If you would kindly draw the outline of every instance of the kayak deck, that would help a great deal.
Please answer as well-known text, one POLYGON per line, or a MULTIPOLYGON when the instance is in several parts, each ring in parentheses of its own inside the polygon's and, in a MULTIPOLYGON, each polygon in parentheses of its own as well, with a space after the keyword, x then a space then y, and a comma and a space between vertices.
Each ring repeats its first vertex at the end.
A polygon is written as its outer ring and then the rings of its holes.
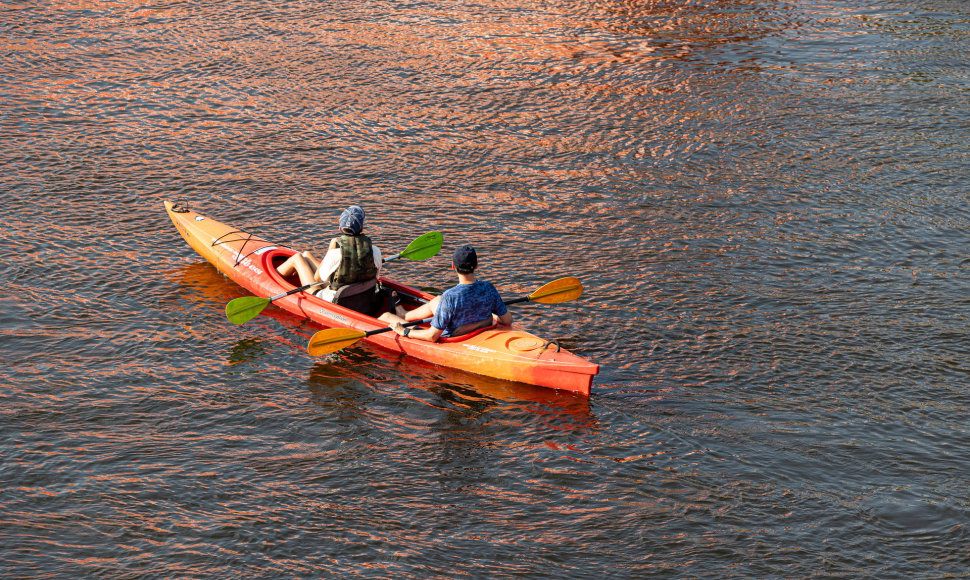
MULTIPOLYGON (((593 378, 598 372, 598 366, 560 347, 553 341, 547 341, 514 326, 494 325, 462 336, 431 342, 401 336, 393 332, 378 333, 362 339, 372 344, 435 364, 497 378, 568 391, 588 396, 593 378)), ((299 281, 295 274, 284 278, 277 269, 295 250, 274 244, 259 237, 166 201, 167 213, 182 236, 194 250, 232 280, 255 295, 266 298, 284 293, 297 287, 299 281)), ((274 305, 326 328, 345 327, 365 332, 386 327, 386 322, 327 301, 306 292, 299 292, 273 301, 274 305)), ((379 281, 383 288, 397 290, 406 308, 412 308, 433 298, 431 294, 399 282, 381 277, 379 281)), ((379 312, 387 311, 388 304, 384 301, 379 312)))

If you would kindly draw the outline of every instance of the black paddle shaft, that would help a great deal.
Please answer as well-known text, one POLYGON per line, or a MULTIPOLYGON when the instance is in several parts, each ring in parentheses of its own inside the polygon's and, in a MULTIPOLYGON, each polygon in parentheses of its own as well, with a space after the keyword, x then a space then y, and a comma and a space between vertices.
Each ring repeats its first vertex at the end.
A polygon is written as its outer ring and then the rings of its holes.
MULTIPOLYGON (((368 337, 377 334, 383 333, 388 331, 393 330, 392 327, 383 327, 385 328, 377 329, 365 332, 364 337, 368 337)), ((419 320, 407 322, 402 324, 403 327, 413 327, 429 321, 432 319, 427 319, 419 320)))
POLYGON ((271 302, 284 297, 306 290, 313 286, 325 284, 328 283, 325 281, 318 281, 299 287, 298 287, 284 293, 271 297, 270 300, 271 302))

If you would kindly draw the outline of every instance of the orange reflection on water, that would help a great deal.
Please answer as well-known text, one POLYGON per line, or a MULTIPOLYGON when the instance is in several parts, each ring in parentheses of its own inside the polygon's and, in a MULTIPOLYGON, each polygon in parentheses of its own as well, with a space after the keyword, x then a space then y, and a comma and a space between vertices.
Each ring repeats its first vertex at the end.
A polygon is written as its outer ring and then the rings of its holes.
MULTIPOLYGON (((402 376, 416 373, 426 381, 411 383, 407 386, 428 390, 440 389, 451 383, 462 389, 471 388, 475 394, 462 390, 460 397, 472 403, 490 406, 512 401, 527 404, 534 413, 556 419, 556 429, 590 428, 596 423, 590 412, 588 398, 529 385, 499 380, 436 366, 417 359, 402 358, 368 345, 361 345, 353 348, 367 353, 366 358, 383 360, 385 364, 399 364, 402 376), (570 417, 570 421, 562 422, 563 416, 570 417)), ((231 299, 248 294, 206 262, 193 262, 175 272, 179 286, 189 291, 179 297, 197 302, 201 308, 212 309, 220 308, 231 299)), ((307 326, 305 320, 269 305, 257 318, 247 324, 255 328, 260 324, 260 317, 266 316, 287 326, 289 331, 297 334, 302 338, 289 340, 272 329, 273 339, 283 341, 295 350, 304 350, 303 341, 314 329, 307 326)), ((239 352, 230 353, 227 364, 252 361, 267 357, 268 353, 262 348, 254 348, 244 340, 239 346, 239 352)), ((311 385, 330 374, 311 371, 311 385)), ((435 406, 432 402, 404 395, 425 404, 435 406)), ((201 329, 202 335, 212 333, 211 329, 201 329)), ((317 363, 317 367, 325 367, 329 363, 317 363)))

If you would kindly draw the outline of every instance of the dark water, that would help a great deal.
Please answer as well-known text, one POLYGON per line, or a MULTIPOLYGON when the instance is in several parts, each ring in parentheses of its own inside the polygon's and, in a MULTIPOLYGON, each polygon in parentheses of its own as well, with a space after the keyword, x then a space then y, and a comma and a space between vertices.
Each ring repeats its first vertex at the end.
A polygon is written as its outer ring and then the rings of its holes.
POLYGON ((0 556, 6 577, 612 577, 958 577, 970 575, 970 387, 968 209, 970 138, 970 10, 964 2, 607 1, 384 2, 228 1, 138 3, 75 0, 0 6, 0 283, 0 556), (359 203, 368 211, 368 231, 390 252, 427 230, 443 230, 447 248, 433 261, 392 265, 393 276, 436 290, 452 284, 446 253, 461 241, 480 247, 483 275, 511 297, 566 274, 581 277, 588 292, 576 303, 515 309, 520 324, 603 365, 588 400, 402 361, 362 345, 316 360, 302 350, 315 327, 273 309, 241 328, 228 324, 221 308, 243 292, 188 249, 164 214, 161 201, 180 197, 204 213, 300 248, 322 248, 346 204, 359 203))

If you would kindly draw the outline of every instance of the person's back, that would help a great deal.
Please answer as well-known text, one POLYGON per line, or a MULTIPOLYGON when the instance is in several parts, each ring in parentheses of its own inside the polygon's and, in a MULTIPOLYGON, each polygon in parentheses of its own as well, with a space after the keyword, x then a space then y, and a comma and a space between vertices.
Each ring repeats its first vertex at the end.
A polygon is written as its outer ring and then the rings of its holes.
POLYGON ((339 222, 341 236, 333 239, 319 269, 319 275, 321 279, 329 280, 327 287, 319 291, 317 295, 332 302, 369 315, 375 314, 379 299, 376 292, 377 278, 382 260, 380 253, 369 237, 362 233, 364 222, 364 211, 358 206, 352 205, 341 214, 339 222))
POLYGON ((492 314, 503 315, 507 310, 498 292, 490 282, 477 280, 469 284, 459 284, 447 290, 443 293, 431 323, 432 327, 442 329, 442 337, 457 336, 492 323, 492 314))
POLYGON ((449 289, 426 304, 405 313, 386 313, 379 318, 390 323, 391 328, 397 333, 401 335, 434 342, 443 336, 458 336, 497 322, 506 325, 512 325, 512 316, 494 286, 489 282, 477 280, 474 273, 477 268, 477 255, 473 247, 466 245, 456 248, 452 265, 458 275, 459 284, 449 289), (421 320, 431 317, 430 328, 418 329, 412 333, 410 327, 404 328, 403 322, 421 320))
POLYGON ((362 233, 354 235, 343 233, 335 243, 340 252, 339 262, 335 270, 329 277, 330 281, 329 288, 336 290, 349 285, 377 279, 378 268, 374 260, 374 252, 373 245, 369 237, 362 233))

